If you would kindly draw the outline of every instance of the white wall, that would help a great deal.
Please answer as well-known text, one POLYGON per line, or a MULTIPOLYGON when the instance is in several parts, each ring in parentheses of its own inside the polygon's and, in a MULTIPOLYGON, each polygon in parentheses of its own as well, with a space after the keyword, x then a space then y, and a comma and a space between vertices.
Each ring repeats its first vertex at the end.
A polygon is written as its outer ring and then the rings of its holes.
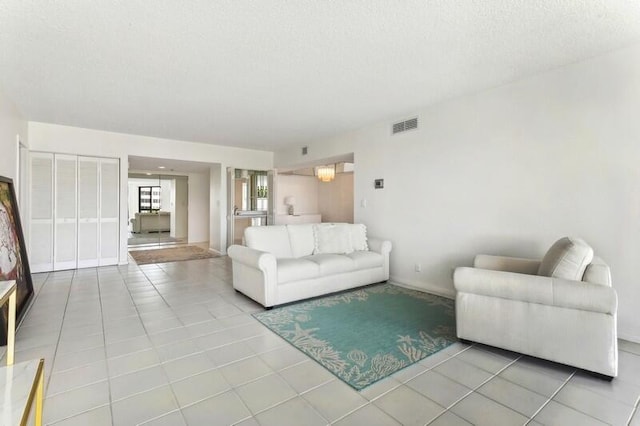
POLYGON ((226 247, 227 235, 226 231, 227 217, 226 177, 226 170, 218 164, 210 167, 210 223, 213 225, 210 227, 209 246, 210 250, 220 253, 226 253, 226 247))
POLYGON ((189 225, 188 234, 188 243, 208 242, 210 235, 209 225, 210 223, 210 180, 209 173, 190 173, 188 176, 188 221, 189 225))
POLYGON ((318 203, 319 211, 322 215, 322 222, 340 222, 353 223, 354 217, 354 173, 337 173, 334 180, 330 182, 318 182, 318 203))
MULTIPOLYGON (((207 144, 109 132, 36 122, 28 122, 30 150, 116 158, 120 158, 121 177, 121 200, 127 200, 128 155, 203 162, 219 163, 225 169, 227 165, 240 168, 266 170, 273 168, 273 152, 237 148, 207 144)), ((120 264, 127 264, 127 205, 122 201, 121 207, 120 264)), ((207 237, 199 241, 207 241, 207 237)))
POLYGON ((188 238, 188 179, 185 177, 176 177, 172 182, 172 186, 173 190, 172 195, 172 199, 174 206, 175 213, 172 218, 172 232, 171 236, 177 238, 188 238))
MULTIPOLYGON (((28 147, 28 128, 27 121, 22 116, 13 103, 0 91, 0 175, 12 179, 14 184, 14 188, 19 205, 18 208, 25 241, 29 241, 29 227, 27 221, 29 209, 28 197, 25 197, 24 187, 28 185, 28 173, 18 172, 18 155, 19 149, 18 144, 18 140, 28 147)), ((28 159, 24 159, 22 164, 28 164, 28 159)), ((25 149, 22 152, 28 154, 25 149)))
POLYGON ((0 156, 0 175, 6 177, 16 180, 17 162, 17 149, 18 151, 17 138, 19 134, 23 143, 28 144, 27 133, 27 122, 23 118, 13 103, 0 92, 0 148, 2 152, 0 156))
MULTIPOLYGON (((353 151, 357 170, 355 177, 355 220, 368 225, 370 234, 391 238, 393 242, 391 273, 395 281, 452 295, 451 269, 460 265, 470 265, 476 253, 540 257, 555 240, 566 235, 580 236, 588 241, 599 255, 611 265, 613 281, 619 297, 619 336, 640 342, 640 286, 637 282, 637 263, 640 255, 640 46, 634 46, 477 94, 452 100, 418 112, 421 129, 390 137, 390 124, 400 117, 330 140, 332 151, 322 153, 327 157, 353 151), (385 188, 377 190, 372 186, 375 178, 385 178, 385 188), (414 272, 414 263, 421 263, 423 273, 414 272), (361 207, 361 200, 367 200, 367 208, 361 207)), ((304 161, 294 149, 276 153, 275 163, 279 168, 304 161)), ((309 148, 322 147, 322 140, 309 148)))
POLYGON ((284 203, 285 198, 289 196, 295 197, 296 203, 294 210, 294 214, 315 214, 319 213, 318 202, 318 178, 311 176, 289 175, 276 175, 277 193, 275 203, 277 214, 287 214, 287 207, 284 203))

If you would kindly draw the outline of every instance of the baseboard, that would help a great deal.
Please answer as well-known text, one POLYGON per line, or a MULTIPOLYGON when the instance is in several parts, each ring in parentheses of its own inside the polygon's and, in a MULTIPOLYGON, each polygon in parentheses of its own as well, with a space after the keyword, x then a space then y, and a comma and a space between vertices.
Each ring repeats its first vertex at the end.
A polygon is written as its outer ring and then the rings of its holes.
POLYGON ((227 253, 223 253, 217 250, 212 248, 208 248, 208 251, 219 256, 222 256, 226 254, 227 253))
POLYGON ((407 288, 413 290, 425 292, 451 299, 455 299, 455 290, 448 291, 432 284, 422 282, 416 283, 408 282, 399 280, 392 276, 390 276, 390 282, 401 287, 407 288))

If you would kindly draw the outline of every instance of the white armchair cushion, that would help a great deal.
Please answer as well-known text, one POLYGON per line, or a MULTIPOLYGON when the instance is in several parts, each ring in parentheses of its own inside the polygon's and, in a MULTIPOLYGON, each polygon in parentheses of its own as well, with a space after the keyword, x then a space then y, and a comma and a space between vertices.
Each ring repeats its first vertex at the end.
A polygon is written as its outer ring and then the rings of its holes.
POLYGON ((578 238, 564 237, 554 243, 544 256, 538 270, 538 275, 569 280, 582 280, 586 267, 590 264, 593 258, 593 249, 584 241, 578 238))

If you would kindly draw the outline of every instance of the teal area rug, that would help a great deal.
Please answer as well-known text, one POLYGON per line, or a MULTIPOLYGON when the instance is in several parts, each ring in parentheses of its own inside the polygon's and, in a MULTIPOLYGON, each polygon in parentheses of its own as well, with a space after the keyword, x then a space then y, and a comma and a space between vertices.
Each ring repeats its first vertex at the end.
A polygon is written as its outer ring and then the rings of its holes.
POLYGON ((254 314, 255 318, 300 350, 314 359, 346 383, 359 390, 456 342, 455 329, 454 300, 398 287, 387 283, 320 298, 254 314))

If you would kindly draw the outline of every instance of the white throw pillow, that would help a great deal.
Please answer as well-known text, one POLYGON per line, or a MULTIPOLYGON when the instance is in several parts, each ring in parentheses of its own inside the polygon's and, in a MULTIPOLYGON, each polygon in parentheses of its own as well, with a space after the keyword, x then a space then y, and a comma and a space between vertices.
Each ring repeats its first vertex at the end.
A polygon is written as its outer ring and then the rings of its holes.
POLYGON ((538 275, 565 279, 581 281, 583 277, 586 267, 590 264, 593 259, 593 249, 584 241, 578 238, 564 237, 554 243, 547 252, 542 260, 538 271, 538 275))
POLYGON ((337 254, 347 254, 354 251, 351 239, 351 230, 349 224, 320 223, 322 224, 315 224, 314 227, 315 247, 314 254, 328 253, 337 254))
POLYGON ((354 252, 355 251, 367 251, 369 250, 367 242, 367 230, 365 224, 354 224, 350 225, 351 231, 351 239, 354 252))

